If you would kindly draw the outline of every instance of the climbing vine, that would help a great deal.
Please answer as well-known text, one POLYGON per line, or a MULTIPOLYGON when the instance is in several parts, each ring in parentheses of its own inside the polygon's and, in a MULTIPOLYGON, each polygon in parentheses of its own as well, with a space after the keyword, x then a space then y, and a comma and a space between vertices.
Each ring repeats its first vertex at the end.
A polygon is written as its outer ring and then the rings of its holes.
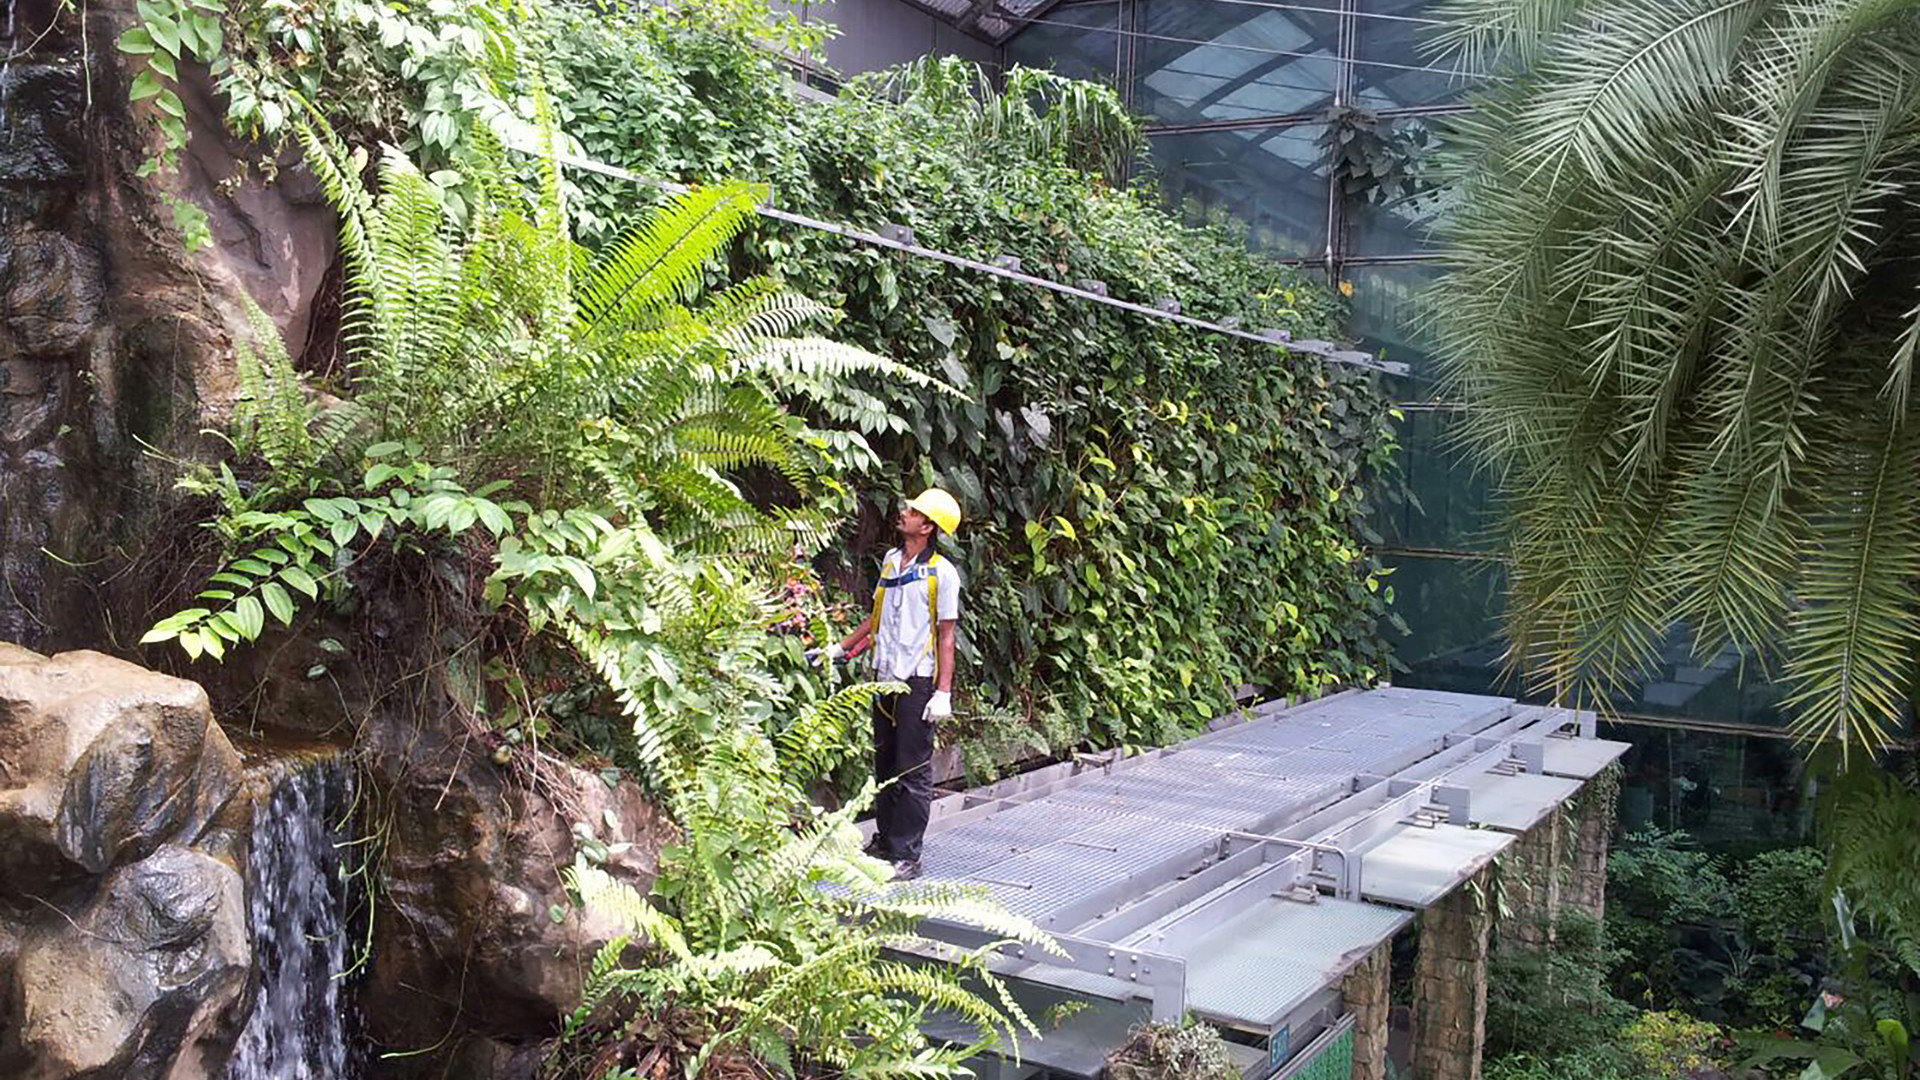
MULTIPOLYGON (((180 155, 188 141, 186 108, 178 92, 180 63, 196 61, 217 68, 221 62, 224 37, 222 17, 226 10, 223 0, 138 0, 136 7, 141 21, 123 32, 116 43, 120 51, 140 60, 128 94, 132 103, 151 102, 152 119, 162 138, 160 151, 142 164, 139 175, 147 177, 160 169, 177 169, 180 155)), ((210 242, 207 213, 191 201, 169 193, 161 194, 191 252, 210 242)))

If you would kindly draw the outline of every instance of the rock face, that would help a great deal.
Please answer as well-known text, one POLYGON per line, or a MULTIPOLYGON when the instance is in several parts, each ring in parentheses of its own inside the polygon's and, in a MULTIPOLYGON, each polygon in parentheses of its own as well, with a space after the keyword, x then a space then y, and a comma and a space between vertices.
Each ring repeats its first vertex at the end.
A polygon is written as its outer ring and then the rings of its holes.
MULTIPOLYGON (((483 1048, 487 1062, 520 1061, 525 1056, 494 1049, 551 1037, 562 1012, 578 1002, 582 975, 598 949, 620 930, 610 924, 584 922, 575 914, 556 924, 548 916, 549 907, 566 902, 558 870, 572 861, 571 822, 586 822, 615 851, 608 866, 644 891, 651 883, 658 850, 672 839, 671 828, 629 781, 610 788, 598 776, 565 765, 547 763, 539 794, 510 779, 510 774, 448 732, 372 725, 362 737, 375 784, 391 793, 383 899, 377 910, 375 961, 364 1001, 369 1033, 386 1050, 428 1047, 454 1033, 483 1048)), ((382 1070, 402 1076, 415 1069, 439 1076, 440 1063, 400 1059, 382 1070)), ((448 1052, 472 1063, 476 1045, 449 1045, 448 1052)))
POLYGON ((0 644, 0 865, 11 871, 0 878, 0 894, 28 887, 43 889, 143 859, 171 836, 198 834, 233 793, 239 774, 239 758, 212 718, 205 693, 196 685, 93 652, 69 652, 50 659, 15 646, 0 644))
POLYGON ((229 839, 216 822, 239 788, 240 758, 216 723, 200 687, 95 653, 79 652, 50 657, 0 643, 0 868, 0 1075, 33 1080, 104 1077, 176 1080, 221 1075, 246 987, 250 952, 242 878, 225 856, 229 839))
POLYGON ((83 60, 79 16, 40 0, 16 0, 0 100, 0 326, 0 581, 0 638, 44 648, 111 641, 105 609, 137 621, 167 578, 152 574, 121 574, 105 598, 68 566, 114 557, 117 539, 137 535, 169 505, 172 467, 143 455, 141 442, 182 457, 196 454, 204 427, 216 426, 231 408, 235 385, 232 340, 247 331, 245 300, 251 296, 276 321, 297 356, 305 345, 313 298, 334 258, 334 219, 299 168, 284 169, 270 186, 240 164, 258 155, 225 135, 203 77, 182 68, 191 142, 178 173, 138 176, 156 137, 124 103, 131 75, 109 43, 134 19, 132 0, 114 0, 86 7, 86 37, 97 44, 83 60), (215 245, 191 257, 173 228, 162 194, 187 195, 209 212, 215 245))
POLYGON ((111 872, 97 896, 66 921, 41 920, 27 935, 19 953, 17 983, 21 1009, 19 1036, 29 1064, 23 1077, 33 1080, 100 1075, 137 1079, 222 1074, 232 1010, 246 984, 250 953, 241 878, 234 869, 207 854, 167 844, 144 859, 111 872))

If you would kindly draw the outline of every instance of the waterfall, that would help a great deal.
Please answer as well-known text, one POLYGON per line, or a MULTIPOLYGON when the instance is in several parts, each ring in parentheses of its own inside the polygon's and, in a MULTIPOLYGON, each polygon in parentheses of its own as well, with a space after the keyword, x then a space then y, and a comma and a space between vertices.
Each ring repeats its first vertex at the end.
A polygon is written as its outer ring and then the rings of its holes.
POLYGON ((343 761, 332 759, 290 768, 256 809, 247 873, 255 968, 260 980, 254 1006, 230 1059, 226 1080, 356 1080, 362 1073, 349 987, 344 976, 351 952, 347 919, 352 897, 344 874, 338 827, 349 806, 350 774, 343 761))

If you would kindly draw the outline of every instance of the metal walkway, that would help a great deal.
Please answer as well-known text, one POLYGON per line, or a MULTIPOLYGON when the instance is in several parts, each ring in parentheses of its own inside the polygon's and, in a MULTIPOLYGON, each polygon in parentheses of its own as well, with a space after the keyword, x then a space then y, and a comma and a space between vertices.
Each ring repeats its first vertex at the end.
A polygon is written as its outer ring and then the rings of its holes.
MULTIPOLYGON (((1593 715, 1516 704, 1507 699, 1388 687, 1342 694, 1294 707, 1255 707, 1249 719, 1171 748, 1123 759, 1081 760, 935 802, 923 856, 926 876, 981 887, 1055 936, 1064 956, 1010 947, 995 965, 1041 1007, 1064 999, 1102 1005, 1089 1020, 1022 1048, 1025 1059, 1081 1076, 1096 1073, 1106 1039, 1091 1030, 1191 1013, 1269 1043, 1277 1058, 1338 1019, 1340 978, 1378 945, 1485 865, 1627 748, 1593 738, 1593 715)), ((927 935, 971 948, 985 939, 960 926, 931 923, 927 935)))

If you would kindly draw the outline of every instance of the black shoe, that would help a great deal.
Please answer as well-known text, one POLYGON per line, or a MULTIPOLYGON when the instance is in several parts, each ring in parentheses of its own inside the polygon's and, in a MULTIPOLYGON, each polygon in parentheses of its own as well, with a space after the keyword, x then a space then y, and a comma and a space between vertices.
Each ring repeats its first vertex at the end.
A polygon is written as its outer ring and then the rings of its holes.
POLYGON ((892 881, 909 881, 919 878, 922 874, 922 866, 920 860, 915 859, 895 861, 893 865, 892 881))

